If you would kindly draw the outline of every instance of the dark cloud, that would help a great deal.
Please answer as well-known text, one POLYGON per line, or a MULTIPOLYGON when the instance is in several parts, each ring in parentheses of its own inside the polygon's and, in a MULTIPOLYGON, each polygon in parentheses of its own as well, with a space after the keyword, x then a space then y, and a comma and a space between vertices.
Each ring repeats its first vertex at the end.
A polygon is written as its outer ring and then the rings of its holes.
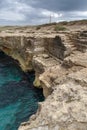
POLYGON ((52 15, 52 19, 53 23, 54 21, 71 20, 82 19, 86 19, 87 17, 87 0, 4 0, 0 0, 0 24, 11 24, 15 25, 20 24, 40 24, 48 22, 49 20, 50 15, 52 15))
POLYGON ((87 0, 31 0, 29 1, 23 0, 24 3, 26 1, 27 4, 30 4, 35 7, 39 8, 43 8, 48 9, 54 11, 71 11, 75 10, 73 11, 77 10, 81 11, 82 10, 87 10, 87 0))

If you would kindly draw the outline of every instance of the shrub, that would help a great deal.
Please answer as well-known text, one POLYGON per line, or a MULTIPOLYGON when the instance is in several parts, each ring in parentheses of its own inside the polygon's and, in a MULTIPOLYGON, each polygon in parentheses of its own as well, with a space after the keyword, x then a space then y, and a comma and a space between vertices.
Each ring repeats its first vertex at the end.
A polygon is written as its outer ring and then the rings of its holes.
POLYGON ((67 29, 63 26, 56 25, 54 29, 56 31, 65 31, 67 29))
POLYGON ((41 29, 41 27, 39 26, 37 26, 36 29, 37 30, 41 29))

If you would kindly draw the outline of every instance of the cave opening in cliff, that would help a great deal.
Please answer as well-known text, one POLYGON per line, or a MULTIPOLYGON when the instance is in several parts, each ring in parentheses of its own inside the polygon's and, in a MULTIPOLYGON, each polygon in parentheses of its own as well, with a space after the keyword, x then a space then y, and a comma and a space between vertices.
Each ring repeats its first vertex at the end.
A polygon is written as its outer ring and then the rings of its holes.
POLYGON ((33 82, 35 77, 35 73, 34 72, 28 73, 30 72, 25 73, 22 71, 19 65, 18 61, 17 61, 13 59, 9 56, 4 53, 5 52, 0 51, 0 130, 17 130, 20 124, 23 122, 27 121, 32 114, 36 113, 36 112, 38 108, 38 102, 44 101, 44 98, 42 89, 38 89, 33 86, 33 82))

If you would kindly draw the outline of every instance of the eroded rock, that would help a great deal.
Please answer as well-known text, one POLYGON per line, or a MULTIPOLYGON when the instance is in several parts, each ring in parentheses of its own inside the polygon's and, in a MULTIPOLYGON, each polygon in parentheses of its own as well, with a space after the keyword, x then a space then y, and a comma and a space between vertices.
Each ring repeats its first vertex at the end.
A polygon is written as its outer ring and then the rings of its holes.
POLYGON ((43 92, 46 99, 43 103, 39 103, 39 107, 37 113, 30 118, 28 122, 27 122, 22 123, 18 130, 87 130, 87 36, 87 31, 85 30, 86 26, 82 26, 82 30, 77 28, 81 26, 82 25, 77 26, 74 22, 73 25, 73 29, 72 26, 70 28, 71 23, 67 23, 67 27, 69 30, 58 32, 53 31, 53 27, 55 26, 54 24, 51 31, 51 25, 50 27, 46 26, 46 27, 41 26, 39 30, 32 27, 32 28, 24 30, 16 30, 16 33, 11 31, 10 33, 4 31, 0 33, 0 49, 8 55, 12 56, 13 58, 18 60, 22 69, 25 71, 31 70, 35 70, 35 77, 34 85, 38 87, 42 87, 43 88, 43 92), (48 28, 48 31, 45 30, 48 28))

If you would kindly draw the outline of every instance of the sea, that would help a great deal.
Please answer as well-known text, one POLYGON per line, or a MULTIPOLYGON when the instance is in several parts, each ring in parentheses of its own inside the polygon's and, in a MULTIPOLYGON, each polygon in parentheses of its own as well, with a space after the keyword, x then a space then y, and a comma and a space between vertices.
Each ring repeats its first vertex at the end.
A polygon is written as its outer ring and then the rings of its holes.
POLYGON ((38 102, 40 102, 44 101, 43 91, 42 89, 38 89, 33 86, 33 82, 35 77, 35 73, 34 72, 28 73, 30 72, 24 73, 19 66, 18 62, 14 60, 13 59, 2 52, 0 52, 0 130, 18 130, 18 128, 22 122, 28 121, 31 115, 35 114, 38 108, 38 102))

